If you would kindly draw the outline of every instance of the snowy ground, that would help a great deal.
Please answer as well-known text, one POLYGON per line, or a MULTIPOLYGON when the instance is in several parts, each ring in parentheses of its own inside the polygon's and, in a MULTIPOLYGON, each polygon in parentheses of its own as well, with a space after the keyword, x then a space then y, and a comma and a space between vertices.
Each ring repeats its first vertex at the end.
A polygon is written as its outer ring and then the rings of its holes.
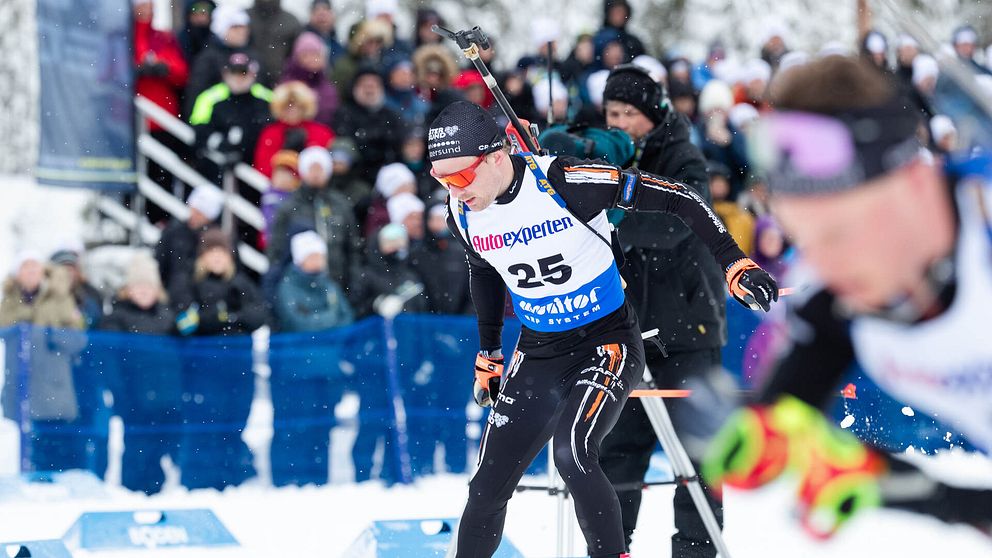
MULTIPOLYGON (((420 480, 412 486, 385 488, 380 482, 348 483, 352 470, 347 454, 353 434, 346 428, 335 429, 332 486, 273 489, 266 482, 268 466, 265 456, 271 436, 271 406, 266 399, 263 379, 244 440, 255 450, 261 479, 221 492, 206 490, 189 492, 179 486, 173 471, 166 491, 151 498, 119 488, 121 440, 119 422, 113 427, 112 462, 106 486, 83 475, 71 474, 61 483, 27 485, 17 480, 18 432, 14 423, 0 419, 0 541, 60 538, 83 511, 188 508, 211 508, 239 541, 242 547, 223 551, 202 549, 103 554, 107 556, 156 556, 339 557, 373 520, 458 517, 465 501, 467 477, 444 475, 420 480)), ((992 540, 966 528, 951 528, 929 519, 885 511, 863 514, 831 542, 819 545, 804 535, 790 516, 791 488, 781 483, 759 492, 727 494, 726 537, 734 557, 881 557, 906 558, 918 556, 992 557, 992 540)), ((79 215, 89 193, 38 186, 28 179, 0 176, 0 185, 18 191, 0 206, 0 269, 8 270, 16 246, 29 246, 46 253, 79 236, 83 228, 79 215)), ((511 500, 505 535, 529 558, 543 558, 555 556, 556 500, 539 492, 525 492, 511 500)), ((639 558, 669 557, 668 539, 673 531, 670 487, 655 487, 646 492, 632 554, 639 558)), ((992 461, 957 453, 925 461, 937 473, 952 481, 992 485, 992 461)), ((337 410, 342 419, 354 414, 356 401, 348 397, 337 410)), ((576 527, 575 556, 584 548, 576 527)), ((546 478, 524 479, 529 484, 542 484, 546 478)))
MULTIPOLYGON (((348 453, 354 433, 349 428, 336 428, 333 435, 332 475, 336 482, 330 486, 275 489, 267 485, 268 467, 264 457, 271 437, 271 407, 260 389, 244 438, 258 456, 259 480, 220 492, 213 490, 186 491, 172 474, 164 492, 151 498, 119 488, 120 427, 116 427, 111 446, 112 464, 105 486, 83 475, 72 474, 63 482, 49 485, 17 483, 8 475, 16 469, 17 429, 10 421, 0 421, 0 470, 9 476, 0 476, 0 541, 60 538, 83 511, 208 508, 214 511, 241 544, 241 548, 221 550, 190 549, 186 550, 77 554, 83 556, 211 557, 240 556, 340 557, 373 520, 449 518, 458 517, 466 499, 467 476, 445 475, 422 479, 413 485, 387 488, 377 481, 355 484, 346 481, 352 474, 348 453)), ((751 493, 729 492, 726 504, 726 539, 735 557, 885 557, 900 558, 946 556, 974 558, 992 556, 992 540, 968 528, 947 526, 930 519, 897 512, 881 511, 864 514, 828 543, 818 543, 803 534, 791 515, 793 488, 784 480, 763 490, 751 493)), ((517 494, 510 503, 505 535, 527 558, 548 558, 556 555, 557 500, 537 491, 517 494)), ((670 557, 668 539, 673 531, 672 488, 655 486, 645 493, 632 555, 639 558, 670 557)), ((992 461, 958 452, 921 460, 933 473, 947 480, 992 487, 992 461)), ((349 397, 336 409, 342 419, 354 413, 355 400, 349 397)), ((585 547, 575 524, 574 557, 585 547)), ((525 485, 545 484, 546 477, 524 478, 525 485)))
MULTIPOLYGON (((27 497, 5 498, 0 505, 0 541, 59 537, 83 511, 208 507, 214 511, 241 543, 241 549, 223 550, 147 551, 134 556, 248 556, 255 557, 288 556, 339 557, 372 520, 457 517, 466 498, 465 476, 440 476, 419 481, 413 486, 387 489, 377 482, 335 485, 323 488, 277 489, 249 485, 220 492, 210 490, 189 492, 178 489, 150 498, 113 488, 90 487, 90 495, 70 496, 66 488, 58 486, 34 486, 27 497)), ((865 513, 828 544, 816 544, 798 530, 788 514, 789 488, 777 485, 756 494, 728 494, 726 538, 734 556, 757 557, 929 557, 937 555, 967 557, 992 556, 992 541, 968 528, 950 528, 928 519, 892 512, 865 513)), ((549 557, 555 555, 555 500, 539 493, 517 494, 510 505, 505 536, 529 557, 549 557)), ((666 540, 672 531, 671 488, 652 489, 645 495, 640 528, 632 552, 639 558, 670 556, 666 540)), ((575 549, 583 548, 577 539, 575 549)))

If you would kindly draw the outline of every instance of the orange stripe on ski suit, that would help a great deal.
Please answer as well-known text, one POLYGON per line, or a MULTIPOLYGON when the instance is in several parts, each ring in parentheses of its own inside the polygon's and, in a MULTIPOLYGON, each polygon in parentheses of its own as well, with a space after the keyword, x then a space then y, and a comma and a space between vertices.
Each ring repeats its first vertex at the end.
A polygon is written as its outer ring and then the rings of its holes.
MULTIPOLYGON (((615 375, 619 375, 619 365, 621 361, 621 350, 620 345, 616 344, 603 345, 605 352, 609 353, 609 362, 606 369, 615 375)), ((589 421, 595 413, 602 401, 605 395, 604 391, 600 390, 585 417, 584 421, 589 421)), ((612 378, 607 375, 602 385, 608 386, 612 378)))
POLYGON ((680 184, 675 183, 666 181, 652 176, 642 175, 641 177, 642 181, 660 186, 666 188, 676 190, 684 190, 685 188, 680 184))

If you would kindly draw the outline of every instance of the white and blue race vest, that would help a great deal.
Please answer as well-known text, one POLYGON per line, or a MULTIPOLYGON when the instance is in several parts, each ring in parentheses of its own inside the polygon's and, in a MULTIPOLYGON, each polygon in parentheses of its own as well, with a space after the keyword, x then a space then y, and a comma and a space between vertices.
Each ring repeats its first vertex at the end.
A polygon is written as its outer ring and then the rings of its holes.
POLYGON ((992 195, 987 185, 972 183, 958 186, 960 221, 957 259, 957 288, 952 305, 940 316, 918 324, 903 324, 872 317, 856 318, 852 324, 852 337, 857 357, 865 369, 880 386, 895 397, 929 414, 963 434, 977 447, 992 453, 992 329, 989 324, 992 317, 992 227, 979 208, 979 199, 984 198, 984 206, 992 210, 992 195))
MULTIPOLYGON (((618 309, 624 303, 624 292, 611 248, 581 223, 565 207, 565 202, 546 179, 547 169, 555 157, 531 156, 524 154, 524 159, 533 164, 525 173, 516 197, 507 204, 494 204, 476 213, 454 198, 449 198, 449 208, 463 237, 473 250, 499 272, 510 292, 516 314, 524 325, 533 330, 543 332, 563 332, 588 324, 618 309)), ((610 239, 610 226, 604 209, 588 223, 605 239, 610 239)))

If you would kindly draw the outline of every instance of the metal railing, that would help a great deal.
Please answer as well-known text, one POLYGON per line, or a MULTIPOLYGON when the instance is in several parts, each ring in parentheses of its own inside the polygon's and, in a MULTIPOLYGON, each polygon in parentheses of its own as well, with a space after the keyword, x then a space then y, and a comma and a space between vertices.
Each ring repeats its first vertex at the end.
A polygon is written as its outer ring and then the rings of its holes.
MULTIPOLYGON (((265 228, 265 220, 259 208, 239 195, 236 190, 236 179, 261 192, 268 191, 269 182, 266 177, 245 163, 225 164, 223 156, 215 151, 209 151, 204 155, 223 170, 222 186, 218 187, 214 182, 206 178, 180 158, 174 151, 151 136, 148 132, 146 119, 153 121, 175 138, 189 146, 194 144, 196 135, 193 128, 153 102, 141 96, 136 96, 134 100, 138 115, 137 167, 139 175, 135 202, 130 210, 118 202, 103 196, 97 203, 98 210, 131 232, 133 243, 153 244, 159 241, 160 231, 144 217, 145 200, 150 201, 174 217, 184 220, 190 215, 184 200, 163 188, 148 177, 147 161, 151 160, 169 172, 178 180, 194 188, 199 187, 221 190, 224 196, 224 205, 221 222, 226 233, 233 234, 235 216, 258 232, 265 228)), ((242 264, 259 273, 265 273, 269 266, 266 256, 247 243, 238 242, 238 251, 242 264)))

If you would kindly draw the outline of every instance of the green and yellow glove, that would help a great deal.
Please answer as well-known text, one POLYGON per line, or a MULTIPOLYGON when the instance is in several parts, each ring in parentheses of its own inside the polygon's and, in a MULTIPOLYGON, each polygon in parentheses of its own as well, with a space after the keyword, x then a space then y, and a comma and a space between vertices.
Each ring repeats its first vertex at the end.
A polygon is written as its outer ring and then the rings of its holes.
POLYGON ((718 492, 723 484, 742 489, 751 489, 759 487, 777 478, 796 457, 793 439, 814 417, 816 411, 797 399, 790 397, 784 397, 774 405, 752 405, 738 410, 730 417, 718 433, 711 444, 702 465, 703 478, 718 492))
POLYGON ((714 439, 702 466, 702 475, 718 495, 723 484, 742 489, 753 489, 769 483, 787 471, 799 477, 799 511, 804 528, 819 539, 829 537, 852 516, 860 510, 880 505, 881 500, 878 481, 887 469, 883 458, 862 445, 855 436, 829 423, 818 410, 791 396, 784 396, 772 405, 754 405, 738 410, 727 422, 714 439))
POLYGON ((800 517, 805 530, 815 537, 825 539, 833 535, 840 527, 861 510, 880 507, 882 502, 879 480, 887 471, 887 465, 883 457, 865 446, 852 433, 839 429, 822 418, 811 425, 803 444, 803 455, 799 491, 800 517))

